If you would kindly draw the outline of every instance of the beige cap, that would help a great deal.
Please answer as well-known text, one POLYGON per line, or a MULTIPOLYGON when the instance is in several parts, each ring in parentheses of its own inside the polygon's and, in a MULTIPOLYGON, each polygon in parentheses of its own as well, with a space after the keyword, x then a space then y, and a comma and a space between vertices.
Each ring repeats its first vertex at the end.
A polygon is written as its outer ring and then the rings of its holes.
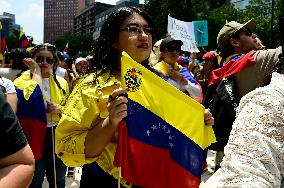
POLYGON ((234 34, 241 29, 245 27, 250 28, 248 29, 252 30, 256 27, 256 23, 254 19, 252 19, 247 22, 243 24, 241 24, 235 21, 233 21, 226 23, 220 31, 217 37, 217 44, 220 50, 222 50, 232 35, 234 34))

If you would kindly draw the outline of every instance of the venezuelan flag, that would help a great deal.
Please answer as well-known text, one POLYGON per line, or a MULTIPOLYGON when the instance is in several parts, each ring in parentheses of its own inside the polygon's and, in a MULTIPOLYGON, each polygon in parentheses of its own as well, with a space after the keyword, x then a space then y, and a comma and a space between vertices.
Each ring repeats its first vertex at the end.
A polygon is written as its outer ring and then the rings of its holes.
POLYGON ((27 84, 26 80, 28 80, 29 74, 25 74, 18 78, 14 82, 16 88, 18 100, 17 114, 16 114, 23 129, 25 135, 33 152, 35 159, 37 160, 41 159, 43 150, 45 136, 47 120, 46 113, 43 96, 41 90, 39 86, 36 82, 33 84, 27 84))
POLYGON ((24 48, 28 46, 29 45, 29 41, 26 36, 23 30, 21 29, 20 28, 19 42, 19 46, 20 48, 24 48))
POLYGON ((211 126, 204 126, 204 107, 169 84, 165 81, 134 61, 123 51, 122 62, 122 87, 126 87, 130 90, 128 93, 128 114, 124 122, 122 122, 119 128, 119 139, 114 164, 122 169, 122 177, 127 181, 133 184, 145 187, 169 188, 184 187, 199 187, 201 177, 203 157, 203 150, 216 140, 211 126))

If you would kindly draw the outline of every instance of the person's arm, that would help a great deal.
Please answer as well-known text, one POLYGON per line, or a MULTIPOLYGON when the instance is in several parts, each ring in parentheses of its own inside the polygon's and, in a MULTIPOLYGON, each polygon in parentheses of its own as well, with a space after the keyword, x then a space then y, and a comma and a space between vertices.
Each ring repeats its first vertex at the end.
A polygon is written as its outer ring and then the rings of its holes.
POLYGON ((16 113, 17 109, 17 104, 18 100, 16 90, 14 85, 12 81, 6 78, 2 77, 3 82, 5 82, 4 86, 6 90, 6 100, 10 105, 15 113, 16 113))
POLYGON ((36 62, 31 58, 26 58, 25 57, 24 62, 29 68, 31 72, 32 77, 31 78, 36 81, 39 85, 39 86, 41 89, 42 90, 43 90, 42 83, 42 77, 40 68, 36 62))
POLYGON ((34 172, 34 159, 33 154, 29 145, 26 145, 25 147, 15 153, 8 156, 0 159, 0 187, 11 188, 17 188, 22 187, 20 188, 28 187, 31 182, 34 172))
POLYGON ((3 92, 0 92, 0 107, 1 111, 0 116, 0 169, 0 187, 10 188, 23 187, 28 187, 32 179, 34 171, 34 157, 32 152, 29 146, 16 116, 11 107, 7 102, 4 96, 3 92))
POLYGON ((72 67, 72 71, 75 76, 76 80, 79 78, 79 75, 76 69, 76 66, 73 62, 72 67))
POLYGON ((109 116, 105 119, 99 122, 99 126, 94 126, 94 128, 89 131, 86 137, 85 144, 85 151, 86 157, 95 157, 99 155, 104 149, 109 142, 113 139, 117 130, 119 123, 123 118, 127 116, 127 99, 123 96, 119 96, 119 95, 127 93, 125 89, 119 89, 117 90, 116 90, 111 94, 108 102, 108 106, 109 116))
POLYGON ((17 104, 18 100, 17 95, 16 93, 10 93, 8 94, 7 95, 7 100, 6 98, 7 101, 10 105, 13 111, 16 113, 17 109, 17 104))

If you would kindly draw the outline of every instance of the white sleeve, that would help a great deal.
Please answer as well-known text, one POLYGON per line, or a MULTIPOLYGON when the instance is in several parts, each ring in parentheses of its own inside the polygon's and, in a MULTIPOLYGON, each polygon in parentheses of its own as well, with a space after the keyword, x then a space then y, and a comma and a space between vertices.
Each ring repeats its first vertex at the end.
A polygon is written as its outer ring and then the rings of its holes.
POLYGON ((6 78, 3 77, 1 78, 3 83, 1 84, 5 87, 7 94, 12 93, 16 93, 15 87, 12 81, 6 78))

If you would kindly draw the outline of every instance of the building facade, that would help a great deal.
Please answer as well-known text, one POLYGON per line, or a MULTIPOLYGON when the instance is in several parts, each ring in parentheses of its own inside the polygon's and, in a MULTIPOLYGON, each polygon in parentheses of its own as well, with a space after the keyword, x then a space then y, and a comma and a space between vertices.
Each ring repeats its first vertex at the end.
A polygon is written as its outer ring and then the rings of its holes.
POLYGON ((114 5, 105 4, 105 3, 96 2, 91 4, 86 7, 80 12, 75 16, 74 21, 74 34, 90 34, 92 35, 95 30, 95 16, 113 7, 114 5))
POLYGON ((95 39, 99 37, 99 35, 101 28, 108 16, 110 14, 116 10, 121 7, 128 6, 132 7, 130 6, 140 7, 143 5, 139 4, 133 2, 127 1, 123 1, 123 2, 103 12, 95 16, 95 30, 93 34, 93 38, 95 39))
POLYGON ((78 0, 44 0, 44 42, 48 42, 49 43, 54 44, 56 39, 67 34, 73 34, 74 18, 78 11, 78 0))
POLYGON ((2 37, 8 38, 7 37, 13 34, 13 30, 16 29, 17 29, 15 22, 15 15, 10 13, 4 12, 3 15, 0 15, 0 19, 2 26, 2 37))
POLYGON ((91 4, 95 3, 95 0, 78 0, 78 13, 82 12, 85 8, 89 7, 91 4))

